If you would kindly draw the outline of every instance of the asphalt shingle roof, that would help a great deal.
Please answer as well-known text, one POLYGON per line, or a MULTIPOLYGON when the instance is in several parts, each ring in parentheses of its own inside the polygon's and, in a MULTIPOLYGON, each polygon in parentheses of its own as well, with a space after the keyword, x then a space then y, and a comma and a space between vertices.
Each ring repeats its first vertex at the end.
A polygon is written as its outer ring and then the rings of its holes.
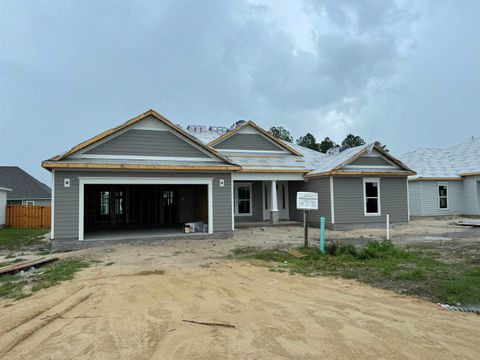
POLYGON ((42 183, 20 168, 15 166, 0 166, 0 187, 5 187, 13 190, 7 193, 7 199, 51 199, 51 189, 46 185, 42 183))
POLYGON ((416 171, 417 175, 411 177, 414 178, 460 178, 462 174, 475 173, 480 172, 480 137, 473 137, 467 141, 449 148, 442 149, 422 148, 416 150, 405 154, 400 157, 400 160, 416 171))

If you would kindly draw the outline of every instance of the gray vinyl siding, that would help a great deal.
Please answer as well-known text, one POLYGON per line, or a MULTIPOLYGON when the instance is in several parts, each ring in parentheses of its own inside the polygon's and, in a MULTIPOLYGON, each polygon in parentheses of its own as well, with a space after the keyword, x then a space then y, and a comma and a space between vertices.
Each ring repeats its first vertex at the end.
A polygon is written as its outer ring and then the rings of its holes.
POLYGON ((420 188, 421 204, 421 211, 420 216, 439 216, 459 214, 464 213, 463 188, 462 181, 451 181, 447 182, 443 181, 418 181, 417 183, 420 188), (439 183, 447 185, 447 191, 448 199, 447 197, 448 209, 439 209, 439 194, 438 187, 439 183))
POLYGON ((467 177, 462 181, 411 181, 409 184, 410 208, 411 216, 438 216, 461 215, 480 215, 479 202, 479 198, 477 182, 475 177, 467 177), (438 184, 447 184, 448 204, 448 209, 439 209, 438 184))
POLYGON ((237 133, 216 145, 213 147, 220 149, 250 150, 276 151, 280 151, 285 150, 278 146, 271 141, 262 136, 258 134, 253 134, 237 133))
POLYGON ((297 181, 291 181, 288 183, 289 187, 289 207, 290 220, 297 221, 303 221, 303 211, 296 208, 296 200, 297 192, 314 192, 318 193, 319 211, 309 211, 309 223, 313 226, 319 227, 320 217, 325 217, 327 226, 331 224, 330 190, 330 178, 326 177, 324 178, 311 179, 307 182, 297 181))
POLYGON ((480 215, 480 212, 478 200, 478 195, 477 176, 466 176, 462 182, 463 188, 463 200, 464 204, 463 213, 465 215, 480 215))
POLYGON ((390 214, 390 221, 398 223, 408 222, 407 181, 405 177, 380 177, 380 191, 381 215, 377 216, 364 216, 364 202, 363 181, 363 177, 334 177, 334 200, 335 224, 368 224, 385 222, 386 218, 386 214, 390 214))
POLYGON ((409 197, 410 215, 413 216, 422 216, 422 201, 421 182, 417 181, 413 182, 409 182, 409 197))
POLYGON ((376 166, 390 166, 393 165, 381 157, 374 157, 370 156, 368 157, 364 156, 358 158, 349 164, 350 165, 355 165, 376 166))
POLYGON ((480 216, 480 179, 479 181, 477 176, 477 206, 479 213, 480 216))
POLYGON ((213 178, 213 232, 232 231, 231 200, 231 173, 199 173, 177 172, 178 173, 151 171, 147 172, 143 171, 72 171, 56 170, 54 174, 55 190, 55 208, 54 235, 56 240, 67 239, 78 239, 79 205, 79 177, 110 177, 114 178, 131 177, 155 177, 208 178, 213 178), (69 178, 71 183, 69 188, 64 187, 64 178, 69 178), (224 186, 220 188, 219 183, 220 179, 224 179, 224 186))
POLYGON ((169 131, 164 131, 131 129, 87 151, 86 154, 107 155, 151 156, 174 157, 192 157, 205 158, 209 156, 169 131))
POLYGON ((5 225, 6 221, 6 206, 7 192, 3 190, 0 190, 0 227, 2 227, 5 225))
MULTIPOLYGON (((262 181, 251 181, 252 184, 252 216, 235 216, 235 222, 256 222, 263 221, 263 210, 262 203, 263 199, 262 188, 262 181)), ((249 183, 250 181, 245 181, 249 183)), ((243 181, 238 181, 241 182, 243 181)))

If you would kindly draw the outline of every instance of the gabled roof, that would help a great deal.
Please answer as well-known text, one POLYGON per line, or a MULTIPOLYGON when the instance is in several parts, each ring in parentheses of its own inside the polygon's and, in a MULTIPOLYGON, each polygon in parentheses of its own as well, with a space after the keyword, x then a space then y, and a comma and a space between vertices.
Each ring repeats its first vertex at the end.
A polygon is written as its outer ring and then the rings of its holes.
POLYGON ((282 148, 298 156, 302 156, 303 155, 288 145, 257 125, 253 121, 249 120, 236 127, 232 130, 227 132, 213 140, 208 143, 209 146, 214 146, 222 142, 237 133, 242 129, 248 126, 252 127, 273 142, 282 148))
POLYGON ((364 145, 350 148, 349 148, 337 154, 330 155, 324 154, 315 169, 307 174, 306 177, 313 177, 335 175, 368 175, 372 174, 393 175, 413 175, 416 173, 406 165, 378 146, 374 143, 364 145), (376 151, 395 164, 400 168, 399 170, 385 171, 386 170, 374 171, 359 171, 355 172, 351 171, 346 172, 342 168, 365 154, 365 153, 376 151))
POLYGON ((461 180, 462 176, 475 175, 480 175, 480 137, 472 137, 472 138, 460 144, 447 148, 441 149, 421 148, 403 155, 400 157, 404 162, 416 169, 417 175, 410 179, 417 180, 427 179, 432 180, 439 179, 446 180, 450 179, 455 180, 461 180))
MULTIPOLYGON (((236 165, 232 163, 227 158, 212 148, 200 141, 198 139, 174 124, 163 116, 155 111, 151 109, 146 112, 125 122, 118 126, 103 132, 77 145, 64 153, 43 162, 42 166, 46 168, 61 167, 60 163, 56 164, 56 162, 62 162, 62 164, 67 161, 70 156, 77 153, 86 148, 136 123, 150 116, 156 119, 174 131, 190 141, 216 158, 229 165, 234 166, 236 165)), ((141 168, 139 164, 137 168, 141 168)), ((71 162, 71 167, 73 167, 71 162)))
POLYGON ((46 185, 36 179, 19 167, 15 166, 0 166, 0 186, 12 189, 12 191, 8 193, 7 198, 9 199, 51 199, 51 189, 46 185))

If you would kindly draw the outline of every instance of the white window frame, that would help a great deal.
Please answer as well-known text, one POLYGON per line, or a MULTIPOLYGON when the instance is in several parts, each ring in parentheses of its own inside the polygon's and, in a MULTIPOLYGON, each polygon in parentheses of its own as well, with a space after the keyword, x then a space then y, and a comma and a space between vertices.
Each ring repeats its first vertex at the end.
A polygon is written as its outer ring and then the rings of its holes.
MULTIPOLYGON (((381 195, 380 182, 380 178, 363 178, 363 198, 364 216, 380 216, 381 214, 381 195), (377 197, 378 211, 375 213, 367 213, 367 204, 366 187, 366 183, 377 183, 377 197)), ((368 197, 371 198, 375 198, 373 197, 368 197)))
POLYGON ((252 216, 253 214, 253 190, 252 183, 250 182, 235 182, 234 185, 235 208, 235 216, 252 216), (249 213, 239 213, 239 207, 238 188, 240 187, 248 187, 250 196, 249 195, 250 209, 249 213))
POLYGON ((27 206, 29 205, 34 206, 35 205, 35 201, 25 201, 24 205, 28 205, 27 206))
POLYGON ((449 200, 448 196, 449 194, 448 183, 437 183, 437 201, 438 209, 443 211, 445 210, 449 210, 449 200), (447 206, 446 208, 442 208, 440 205, 440 199, 442 198, 446 198, 447 202, 447 206), (440 196, 440 186, 444 186, 446 188, 447 194, 446 196, 440 196))

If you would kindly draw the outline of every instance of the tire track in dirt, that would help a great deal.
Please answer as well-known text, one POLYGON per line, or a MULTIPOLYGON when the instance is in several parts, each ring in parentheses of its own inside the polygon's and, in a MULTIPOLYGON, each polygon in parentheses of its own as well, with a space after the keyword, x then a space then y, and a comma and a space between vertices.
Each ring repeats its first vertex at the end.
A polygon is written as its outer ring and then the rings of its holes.
POLYGON ((88 288, 83 288, 78 292, 72 296, 62 301, 36 317, 23 323, 0 338, 0 357, 2 357, 9 353, 13 348, 20 344, 39 331, 68 312, 70 311, 80 304, 83 303, 94 294, 90 287, 88 288))

